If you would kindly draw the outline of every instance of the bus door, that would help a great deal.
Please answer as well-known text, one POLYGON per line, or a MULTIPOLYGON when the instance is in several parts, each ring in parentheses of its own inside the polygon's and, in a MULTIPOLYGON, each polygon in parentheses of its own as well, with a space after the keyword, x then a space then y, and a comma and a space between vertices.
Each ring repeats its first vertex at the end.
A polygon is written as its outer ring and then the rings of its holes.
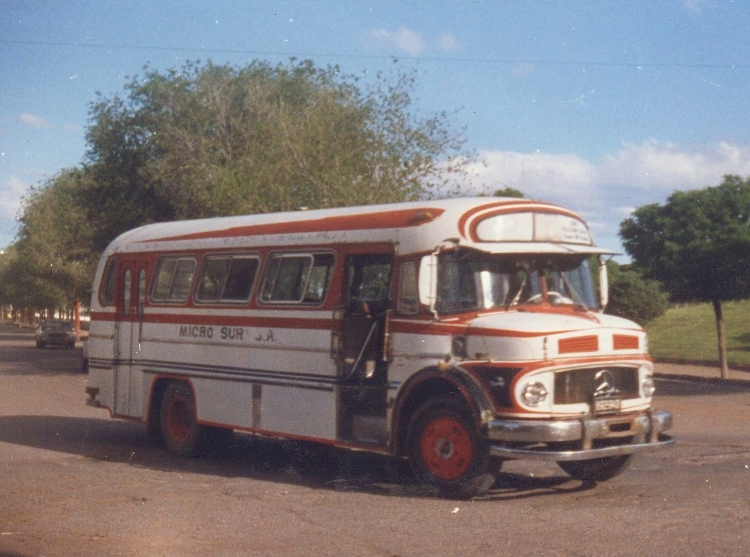
POLYGON ((115 404, 114 413, 118 415, 137 415, 140 411, 140 390, 133 380, 134 361, 139 358, 146 293, 146 262, 135 259, 122 259, 118 271, 118 292, 116 298, 116 314, 114 335, 115 349, 115 382, 115 404))
POLYGON ((383 445, 387 440, 388 347, 388 326, 393 256, 389 254, 348 255, 346 262, 346 288, 343 313, 341 320, 339 365, 338 436, 342 440, 383 445))

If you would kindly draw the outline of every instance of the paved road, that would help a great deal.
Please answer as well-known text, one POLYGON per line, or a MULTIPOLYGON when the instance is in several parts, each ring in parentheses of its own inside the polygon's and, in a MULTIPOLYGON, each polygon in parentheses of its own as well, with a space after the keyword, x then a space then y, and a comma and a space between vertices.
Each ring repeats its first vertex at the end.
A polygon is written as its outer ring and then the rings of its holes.
POLYGON ((0 325, 0 557, 63 556, 205 556, 348 555, 400 556, 447 555, 742 555, 750 553, 750 426, 750 390, 741 387, 668 380, 658 382, 657 406, 674 411, 677 445, 663 452, 639 456, 629 471, 611 481, 591 487, 569 479, 554 464, 519 462, 508 464, 488 496, 468 502, 444 500, 420 489, 397 463, 378 457, 240 436, 226 455, 184 461, 148 444, 143 425, 109 420, 106 412, 84 406, 85 375, 78 370, 80 351, 36 350, 28 332, 0 325))

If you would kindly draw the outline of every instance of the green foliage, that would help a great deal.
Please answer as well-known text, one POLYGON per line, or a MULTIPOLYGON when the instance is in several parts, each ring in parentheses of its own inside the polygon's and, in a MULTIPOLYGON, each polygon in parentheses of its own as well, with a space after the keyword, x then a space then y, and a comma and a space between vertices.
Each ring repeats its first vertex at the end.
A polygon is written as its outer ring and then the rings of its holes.
POLYGON ((638 273, 630 269, 620 267, 611 261, 608 265, 608 274, 610 282, 609 295, 609 303, 606 309, 606 313, 623 317, 642 324, 647 323, 660 316, 669 308, 668 296, 661 289, 660 284, 656 281, 645 279, 638 273))
POLYGON ((493 195, 496 197, 525 198, 524 193, 517 189, 510 187, 506 187, 495 191, 493 195))
POLYGON ((394 76, 379 75, 377 81, 364 91, 356 78, 342 76, 337 67, 318 68, 308 61, 273 66, 257 61, 242 67, 191 64, 165 73, 149 70, 126 85, 124 97, 102 98, 92 106, 87 163, 93 178, 83 199, 88 201, 88 218, 94 225, 95 243, 100 250, 119 233, 138 225, 155 221, 292 210, 301 207, 316 208, 413 200, 425 197, 443 185, 452 171, 459 171, 469 159, 458 156, 464 141, 446 125, 446 113, 419 119, 411 110, 414 74, 396 71, 394 76))
POLYGON ((743 181, 739 176, 725 176, 723 184, 701 190, 673 193, 664 205, 647 205, 636 210, 632 216, 621 224, 620 234, 626 250, 646 276, 660 281, 675 302, 712 302, 717 326, 718 348, 722 377, 727 375, 727 358, 721 302, 750 297, 750 179, 743 181))
POLYGON ((74 169, 63 171, 40 188, 34 188, 24 201, 18 238, 14 246, 14 264, 7 278, 15 289, 15 304, 24 307, 48 308, 69 307, 76 298, 85 298, 89 296, 97 255, 91 244, 91 233, 77 197, 80 186, 85 179, 85 172, 74 169))
POLYGON ((724 301, 750 297, 750 181, 734 176, 726 176, 722 185, 701 190, 673 193, 664 205, 653 204, 639 208, 621 224, 620 235, 626 250, 646 276, 662 283, 675 302, 698 301, 724 301))
POLYGON ((447 113, 423 116, 413 112, 411 93, 416 74, 395 68, 391 74, 380 74, 365 87, 357 77, 342 75, 337 67, 317 68, 311 61, 273 65, 258 60, 242 67, 189 63, 181 69, 161 72, 145 67, 143 76, 130 79, 121 94, 100 98, 90 106, 90 124, 86 133, 88 149, 84 162, 76 169, 66 170, 32 191, 23 204, 19 238, 0 263, 0 302, 36 309, 68 306, 76 297, 87 298, 98 256, 117 235, 141 225, 170 220, 327 207, 416 200, 444 190, 453 172, 460 173, 471 159, 461 152, 464 142, 459 133, 449 127, 447 113))
MULTIPOLYGON (((648 323, 646 327, 649 339, 650 352, 654 358, 686 362, 706 363, 714 366, 717 362, 715 319, 711 303, 689 304, 672 307, 663 315, 648 323)), ((724 313, 727 335, 727 348, 728 364, 736 366, 750 366, 750 321, 747 317, 750 313, 750 300, 744 300, 724 303, 724 313)))

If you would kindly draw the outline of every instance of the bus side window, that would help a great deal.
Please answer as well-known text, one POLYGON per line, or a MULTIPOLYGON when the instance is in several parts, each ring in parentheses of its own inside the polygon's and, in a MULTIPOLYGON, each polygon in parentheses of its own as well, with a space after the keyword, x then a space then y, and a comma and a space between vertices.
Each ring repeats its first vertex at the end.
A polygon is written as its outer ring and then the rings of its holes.
POLYGON ((244 302, 249 300, 252 287, 254 283, 259 264, 258 258, 239 257, 235 257, 232 261, 221 298, 222 300, 231 301, 240 301, 244 302))
POLYGON ((419 309, 418 288, 416 266, 414 262, 405 262, 399 268, 399 289, 397 307, 398 313, 412 315, 418 313, 419 309))
POLYGON ((261 294, 261 301, 266 302, 305 303, 322 303, 329 287, 335 258, 332 254, 278 254, 270 257, 267 271, 261 294))
POLYGON ((319 254, 315 255, 313 264, 303 300, 305 302, 310 302, 321 303, 324 299, 329 287, 334 263, 334 256, 331 254, 319 254))
POLYGON ((116 261, 113 257, 108 263, 103 274, 102 283, 102 287, 100 295, 100 300, 103 305, 110 305, 114 303, 115 292, 116 266, 116 261))
POLYGON ((153 281, 154 285, 151 297, 154 302, 164 302, 179 303, 187 301, 196 267, 196 260, 191 257, 185 257, 167 256, 158 261, 153 281))
POLYGON ((198 281, 198 288, 196 294, 196 301, 203 302, 219 301, 226 302, 245 302, 249 300, 259 263, 257 257, 239 256, 209 256, 204 259, 198 281))
POLYGON ((131 310, 131 300, 132 276, 131 271, 129 268, 125 270, 123 282, 123 302, 122 313, 126 316, 130 314, 131 310))

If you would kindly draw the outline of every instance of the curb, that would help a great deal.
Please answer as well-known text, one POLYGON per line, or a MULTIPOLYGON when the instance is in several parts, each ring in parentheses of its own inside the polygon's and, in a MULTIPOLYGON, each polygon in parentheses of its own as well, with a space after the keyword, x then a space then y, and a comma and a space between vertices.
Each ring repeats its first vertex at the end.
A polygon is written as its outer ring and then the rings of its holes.
POLYGON ((743 388, 750 388, 750 380, 742 379, 735 379, 716 377, 708 377, 695 375, 683 374, 655 373, 652 376, 656 379, 679 380, 710 384, 714 385, 733 386, 743 388))
MULTIPOLYGON (((676 358, 654 358, 653 363, 673 364, 677 365, 696 366, 709 367, 718 369, 719 365, 718 361, 707 361, 697 360, 693 361, 676 358)), ((732 364, 730 370, 750 372, 750 366, 744 365, 732 364)))

